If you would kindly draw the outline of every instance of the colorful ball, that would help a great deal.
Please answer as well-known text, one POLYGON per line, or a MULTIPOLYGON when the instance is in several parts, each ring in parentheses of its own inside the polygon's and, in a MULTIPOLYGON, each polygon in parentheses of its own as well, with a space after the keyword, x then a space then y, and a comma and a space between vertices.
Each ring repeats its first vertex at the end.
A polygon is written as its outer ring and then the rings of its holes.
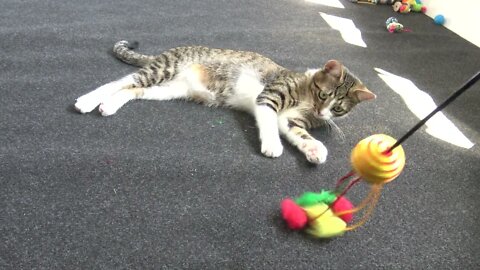
POLYGON ((403 169, 405 164, 405 154, 403 149, 400 145, 391 151, 387 151, 395 144, 396 140, 388 135, 381 134, 377 134, 366 138, 359 142, 354 148, 351 155, 351 161, 354 171, 366 181, 371 184, 383 184, 391 181, 399 175, 403 169))
MULTIPOLYGON (((343 196, 340 196, 331 206, 331 208, 334 213, 340 213, 349 210, 353 209, 353 205, 348 199, 343 196)), ((337 217, 341 218, 344 221, 348 223, 348 222, 352 221, 354 216, 353 213, 347 213, 349 214, 344 214, 337 217)))
POLYGON ((326 191, 322 190, 320 193, 312 192, 306 192, 302 194, 299 198, 295 199, 295 203, 300 206, 303 207, 311 206, 319 203, 323 203, 328 205, 335 201, 337 197, 334 193, 330 191, 326 191))
POLYGON ((387 30, 391 33, 395 33, 401 32, 405 31, 403 30, 404 28, 402 24, 398 23, 394 23, 396 22, 392 23, 391 22, 388 26, 387 24, 387 30))
POLYGON ((436 15, 434 18, 434 23, 438 25, 443 25, 445 22, 445 17, 442 15, 436 15))
POLYGON ((333 211, 326 204, 320 203, 313 206, 308 207, 304 208, 309 220, 309 226, 305 230, 305 232, 315 237, 322 238, 329 238, 342 235, 345 231, 347 224, 340 218, 334 215, 333 211))
POLYGON ((281 209, 282 217, 286 222, 289 228, 294 230, 298 230, 303 229, 306 225, 308 221, 307 215, 305 211, 292 200, 290 199, 284 199, 281 203, 281 209))
POLYGON ((398 19, 394 17, 389 17, 386 21, 386 26, 388 27, 389 24, 394 23, 398 23, 398 19))
POLYGON ((415 12, 418 12, 425 13, 427 9, 425 5, 415 3, 411 5, 411 10, 415 12))
POLYGON ((404 28, 402 24, 398 23, 398 19, 394 17, 391 17, 386 20, 386 29, 391 33, 399 32, 403 32, 403 28, 404 28))

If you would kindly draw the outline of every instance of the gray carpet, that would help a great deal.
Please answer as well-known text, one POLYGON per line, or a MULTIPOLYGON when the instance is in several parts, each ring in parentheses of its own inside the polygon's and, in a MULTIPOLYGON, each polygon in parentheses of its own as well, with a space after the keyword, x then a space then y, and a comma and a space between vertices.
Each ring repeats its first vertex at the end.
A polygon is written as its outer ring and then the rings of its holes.
MULTIPOLYGON (((421 89, 429 93, 438 104, 479 69, 480 50, 447 29, 434 25, 431 19, 421 14, 396 15, 413 33, 389 34, 385 29, 384 21, 394 14, 390 7, 353 4, 344 0, 345 10, 306 3, 302 0, 206 1, 105 1, 5 0, 0 3, 0 90, 0 141, 0 269, 478 269, 480 265, 479 193, 480 157, 480 84, 476 85, 445 110, 445 114, 476 145, 470 149, 459 148, 428 135, 423 128, 403 144, 407 157, 407 166, 399 178, 386 186, 372 219, 363 227, 342 237, 324 241, 289 231, 279 217, 279 203, 283 198, 334 186, 336 179, 349 171, 349 153, 359 139, 376 133, 386 133, 398 138, 418 121, 399 96, 384 83, 372 68, 377 67, 410 79, 421 89), (275 160, 261 156, 254 119, 244 113, 221 109, 213 109, 185 102, 130 102, 114 116, 105 118, 96 113, 81 116, 72 109, 75 98, 99 86, 129 73, 135 69, 113 58, 108 51, 120 39, 141 41, 139 51, 152 54, 176 46, 197 44, 254 51, 267 55, 284 66, 299 71, 319 66, 332 57, 341 60, 379 96, 377 100, 357 107, 353 114, 337 122, 346 135, 345 141, 335 132, 322 128, 312 134, 324 141, 330 152, 327 164, 312 167, 293 147, 287 145, 283 155, 275 160), (352 19, 362 32, 367 48, 347 44, 319 15, 318 11, 352 19)), ((360 202, 368 186, 360 185, 348 193, 351 201, 360 202)))

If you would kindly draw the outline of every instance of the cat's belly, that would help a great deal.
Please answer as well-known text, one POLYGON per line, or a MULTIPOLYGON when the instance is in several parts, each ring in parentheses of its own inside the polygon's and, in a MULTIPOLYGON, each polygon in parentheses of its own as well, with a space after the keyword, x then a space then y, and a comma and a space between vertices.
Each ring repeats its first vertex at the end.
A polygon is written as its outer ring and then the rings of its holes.
POLYGON ((225 101, 226 105, 237 109, 253 113, 256 103, 257 96, 263 91, 264 87, 260 79, 260 75, 253 69, 249 68, 243 68, 233 88, 230 96, 225 101))

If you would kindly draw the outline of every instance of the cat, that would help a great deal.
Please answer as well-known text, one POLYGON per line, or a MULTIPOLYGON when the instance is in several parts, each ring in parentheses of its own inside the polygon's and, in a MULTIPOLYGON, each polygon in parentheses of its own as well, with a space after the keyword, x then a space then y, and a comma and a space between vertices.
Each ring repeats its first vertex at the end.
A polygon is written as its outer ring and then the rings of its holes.
POLYGON ((375 99, 376 95, 366 88, 362 82, 337 60, 328 60, 322 68, 301 73, 291 71, 277 64, 269 58, 253 52, 218 49, 196 46, 173 48, 155 56, 141 54, 134 51, 138 44, 120 40, 113 47, 114 56, 126 63, 140 67, 138 71, 115 81, 106 84, 78 98, 74 106, 81 114, 93 111, 96 107, 103 116, 113 115, 128 101, 136 99, 159 100, 186 99, 210 106, 223 106, 245 111, 253 115, 257 123, 261 146, 261 152, 268 157, 279 157, 283 151, 280 134, 300 150, 309 162, 317 164, 325 163, 328 152, 324 144, 310 135, 306 130, 318 127, 333 118, 345 116, 354 106, 363 101, 375 99))

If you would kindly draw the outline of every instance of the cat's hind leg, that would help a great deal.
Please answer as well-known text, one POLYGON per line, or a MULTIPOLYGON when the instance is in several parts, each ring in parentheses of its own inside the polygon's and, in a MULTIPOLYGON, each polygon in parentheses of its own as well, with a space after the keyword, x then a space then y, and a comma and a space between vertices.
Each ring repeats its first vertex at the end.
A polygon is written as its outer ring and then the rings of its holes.
POLYGON ((102 115, 103 116, 107 116, 115 114, 124 104, 133 99, 135 99, 138 94, 139 91, 142 91, 142 88, 131 88, 129 89, 123 89, 119 91, 116 92, 107 99, 104 100, 99 106, 99 111, 102 115))
POLYGON ((205 73, 207 73, 207 68, 200 65, 192 65, 181 72, 170 81, 143 89, 143 91, 137 95, 137 99, 156 100, 163 100, 184 99, 193 100, 208 105, 212 105, 217 104, 215 94, 207 89, 205 82, 206 79, 201 77, 206 77, 205 73))
MULTIPOLYGON (((90 111, 100 104, 99 110, 103 116, 108 116, 114 114, 127 102, 134 99, 157 100, 188 99, 194 100, 202 103, 211 105, 215 104, 215 95, 206 88, 205 84, 201 79, 201 75, 205 68, 197 65, 193 65, 181 72, 172 79, 168 81, 160 83, 159 85, 141 86, 141 82, 137 83, 133 80, 133 84, 129 84, 129 87, 122 87, 124 85, 116 82, 100 87, 105 89, 98 89, 86 95, 87 102, 83 103, 89 105, 80 108, 76 106, 79 111, 88 110, 90 111)), ((80 105, 82 105, 84 97, 80 97, 80 105)))
POLYGON ((99 107, 99 112, 104 116, 109 116, 114 114, 125 104, 129 101, 134 99, 155 100, 167 100, 187 98, 189 91, 189 87, 187 83, 182 81, 172 81, 167 83, 143 88, 142 87, 125 89, 118 91, 102 102, 99 107))
POLYGON ((135 87, 137 84, 133 73, 124 77, 119 80, 108 83, 76 99, 75 109, 81 113, 87 113, 93 110, 105 100, 114 94, 122 89, 135 87))

